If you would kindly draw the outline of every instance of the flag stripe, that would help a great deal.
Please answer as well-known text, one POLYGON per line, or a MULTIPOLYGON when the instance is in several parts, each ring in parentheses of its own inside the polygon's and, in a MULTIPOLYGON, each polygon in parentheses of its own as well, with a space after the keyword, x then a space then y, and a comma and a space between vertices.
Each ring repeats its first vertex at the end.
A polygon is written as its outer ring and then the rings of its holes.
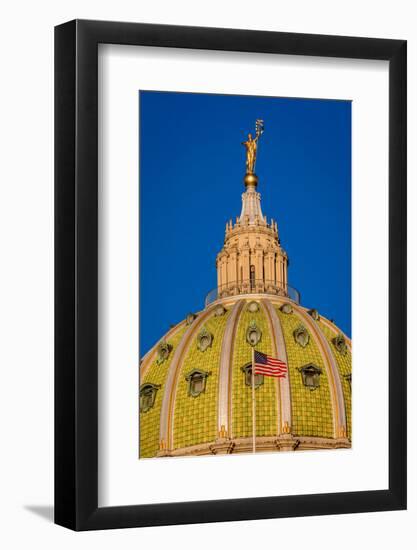
POLYGON ((264 365, 255 365, 255 370, 269 370, 273 372, 287 372, 287 369, 275 367, 267 367, 264 365))
POLYGON ((284 362, 278 359, 269 358, 269 356, 267 359, 267 363, 270 364, 274 365, 275 364, 285 364, 284 362))
POLYGON ((267 371, 263 372, 258 372, 254 374, 256 374, 265 376, 278 377, 286 377, 286 373, 279 373, 267 371))
POLYGON ((281 378, 286 378, 287 366, 285 362, 275 358, 268 356, 261 352, 255 351, 254 356, 255 361, 254 368, 254 374, 260 374, 266 376, 281 378))
POLYGON ((258 373, 264 372, 279 373, 286 373, 286 370, 282 369, 277 369, 259 368, 255 367, 255 374, 258 373))

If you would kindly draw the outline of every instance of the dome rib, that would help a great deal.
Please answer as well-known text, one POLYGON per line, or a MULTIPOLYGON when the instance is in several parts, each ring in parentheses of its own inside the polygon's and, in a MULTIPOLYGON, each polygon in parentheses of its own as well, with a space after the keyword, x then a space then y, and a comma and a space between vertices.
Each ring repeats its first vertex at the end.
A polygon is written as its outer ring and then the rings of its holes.
POLYGON ((196 333, 207 319, 214 312, 212 307, 207 310, 200 313, 190 326, 183 336, 179 345, 174 353, 174 356, 171 362, 166 380, 166 385, 161 409, 160 424, 160 450, 162 454, 173 449, 173 430, 176 390, 178 375, 187 352, 196 333))
MULTIPOLYGON (((280 422, 278 426, 278 434, 287 433, 291 430, 292 424, 291 401, 291 394, 289 380, 287 377, 278 380, 280 393, 280 422)), ((274 356, 283 361, 288 365, 288 361, 285 342, 281 323, 275 310, 269 300, 264 300, 263 303, 271 322, 271 330, 275 343, 276 355, 274 356)))
MULTIPOLYGON (((148 362, 144 366, 147 367, 140 372, 140 384, 148 383, 160 385, 160 387, 157 392, 153 407, 145 413, 140 413, 140 431, 139 435, 140 441, 140 457, 143 458, 152 456, 156 456, 159 446, 159 436, 160 414, 165 388, 165 384, 167 373, 174 354, 170 352, 165 361, 158 363, 156 357, 158 345, 154 348, 155 353, 151 353, 147 358, 152 358, 152 362, 148 362)), ((179 344, 186 330, 185 323, 179 323, 178 329, 171 331, 171 335, 161 339, 160 341, 165 340, 175 350, 179 344)))
POLYGON ((333 410, 334 438, 345 438, 347 429, 344 398, 338 369, 336 360, 328 343, 317 322, 303 309, 299 307, 294 307, 294 310, 307 326, 314 337, 317 344, 322 352, 329 384, 333 410))
POLYGON ((319 323, 320 327, 326 338, 336 360, 341 381, 344 398, 345 409, 347 429, 347 435, 350 441, 352 436, 351 415, 351 380, 349 381, 347 377, 351 375, 352 370, 351 366, 351 341, 338 328, 325 318, 320 317, 319 323), (344 335, 347 348, 347 354, 341 354, 333 345, 333 338, 341 333, 344 335))
MULTIPOLYGON (((252 427, 251 391, 242 372, 242 367, 251 364, 251 349, 246 336, 249 325, 254 321, 261 334, 261 339, 254 348, 269 355, 273 354, 272 343, 272 337, 267 316, 264 309, 260 307, 258 312, 252 314, 246 306, 250 302, 255 301, 259 303, 260 299, 253 296, 249 299, 244 300, 245 305, 240 312, 236 333, 233 345, 232 361, 230 365, 231 378, 230 405, 229 423, 230 427, 229 436, 241 450, 245 449, 250 451, 251 447, 252 427)), ((277 395, 275 381, 270 377, 264 377, 262 385, 255 390, 256 406, 256 426, 257 438, 266 435, 272 440, 276 439, 277 415, 277 395)))
MULTIPOLYGON (((280 358, 278 354, 278 349, 276 333, 274 325, 271 316, 269 308, 267 306, 268 302, 264 300, 261 300, 260 303, 263 310, 268 323, 271 336, 272 349, 272 353, 273 357, 280 358)), ((282 417, 283 412, 282 409, 281 388, 279 378, 274 379, 276 393, 277 409, 277 436, 281 433, 282 417)))
POLYGON ((231 310, 227 310, 223 315, 211 315, 204 323, 204 327, 198 330, 198 334, 194 337, 186 352, 180 368, 175 389, 175 396, 174 413, 172 426, 173 438, 173 452, 193 446, 206 446, 216 441, 218 434, 217 426, 218 422, 217 407, 219 372, 221 349, 227 322, 230 316, 231 310), (202 391, 196 395, 191 392, 191 382, 189 374, 193 372, 205 373, 206 377, 202 387, 202 391), (203 351, 199 344, 201 335, 206 330, 212 337, 212 344, 203 351))
POLYGON ((230 366, 232 363, 232 356, 237 327, 242 309, 244 304, 244 300, 238 300, 233 307, 227 322, 223 339, 220 360, 219 372, 218 403, 218 433, 220 437, 226 437, 230 432, 230 401, 231 375, 230 366))

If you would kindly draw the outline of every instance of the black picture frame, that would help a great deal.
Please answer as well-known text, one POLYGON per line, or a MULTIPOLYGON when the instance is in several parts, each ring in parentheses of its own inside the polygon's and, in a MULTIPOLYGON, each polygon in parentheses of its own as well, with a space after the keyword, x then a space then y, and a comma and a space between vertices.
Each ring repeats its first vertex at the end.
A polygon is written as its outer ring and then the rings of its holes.
POLYGON ((205 28, 97 21, 75 20, 55 27, 55 510, 55 522, 70 529, 83 530, 148 526, 394 510, 406 509, 406 94, 406 41, 212 28, 205 28), (117 44, 346 58, 384 60, 389 61, 389 404, 389 488, 385 490, 269 497, 111 507, 98 507, 98 313, 98 44, 117 44))

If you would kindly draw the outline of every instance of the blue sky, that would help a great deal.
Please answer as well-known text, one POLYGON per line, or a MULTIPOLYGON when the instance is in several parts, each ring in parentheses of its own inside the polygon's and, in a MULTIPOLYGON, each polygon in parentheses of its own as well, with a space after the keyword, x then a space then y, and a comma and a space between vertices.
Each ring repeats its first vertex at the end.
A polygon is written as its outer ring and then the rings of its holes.
POLYGON ((281 243, 290 258, 289 283, 300 291, 302 304, 317 309, 351 336, 351 103, 347 101, 321 100, 145 91, 139 93, 140 117, 140 349, 141 356, 174 324, 184 318, 188 312, 203 309, 205 294, 216 286, 215 258, 223 244, 226 221, 240 214, 245 168, 245 151, 241 144, 259 117, 265 121, 265 130, 259 146, 256 171, 259 178, 258 190, 261 194, 263 213, 277 220, 281 243))

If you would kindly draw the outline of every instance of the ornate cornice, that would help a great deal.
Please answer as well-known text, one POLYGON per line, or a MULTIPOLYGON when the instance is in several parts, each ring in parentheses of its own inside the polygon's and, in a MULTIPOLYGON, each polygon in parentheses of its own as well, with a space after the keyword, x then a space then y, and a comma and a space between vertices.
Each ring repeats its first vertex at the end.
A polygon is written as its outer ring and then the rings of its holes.
MULTIPOLYGON (((278 437, 274 436, 256 437, 256 452, 281 452, 326 449, 347 449, 351 448, 350 440, 341 438, 337 439, 308 436, 296 436, 289 434, 282 434, 278 437)), ((160 450, 157 456, 201 456, 206 455, 248 453, 252 452, 252 437, 246 437, 244 438, 220 438, 215 441, 203 443, 187 447, 176 449, 172 451, 160 450)))

